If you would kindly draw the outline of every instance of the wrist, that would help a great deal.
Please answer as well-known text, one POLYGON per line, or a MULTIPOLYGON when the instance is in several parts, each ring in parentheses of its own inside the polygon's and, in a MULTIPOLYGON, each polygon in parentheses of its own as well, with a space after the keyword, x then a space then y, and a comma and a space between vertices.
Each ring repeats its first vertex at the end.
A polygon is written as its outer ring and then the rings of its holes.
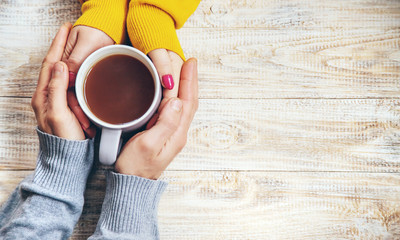
POLYGON ((127 0, 110 0, 106 1, 87 1, 83 3, 82 8, 82 14, 80 18, 75 22, 74 26, 82 25, 94 28, 100 30, 109 36, 116 44, 120 44, 124 42, 126 37, 126 17, 128 9, 127 4, 127 0))
POLYGON ((178 38, 176 32, 174 19, 169 14, 158 7, 147 4, 142 4, 135 1, 131 1, 126 23, 130 39, 133 46, 146 54, 155 49, 165 49, 170 50, 176 53, 185 61, 185 58, 178 38))
POLYGON ((155 181, 138 177, 109 172, 107 175, 107 182, 106 193, 98 226, 100 226, 114 232, 129 233, 142 233, 149 232, 156 233, 158 230, 156 225, 149 225, 148 222, 156 221, 158 204, 162 194, 167 186, 167 183, 159 180, 155 181), (116 213, 124 213, 122 214, 114 214, 116 213))
POLYGON ((133 164, 125 165, 119 161, 115 165, 115 172, 121 174, 126 175, 135 176, 151 180, 156 180, 161 176, 162 172, 163 171, 157 171, 155 167, 141 168, 136 165, 136 166, 133 164))
POLYGON ((66 195, 79 196, 83 194, 86 185, 86 181, 93 163, 93 140, 82 140, 74 141, 61 138, 45 133, 37 129, 37 133, 39 138, 40 147, 33 182, 47 189, 66 195))

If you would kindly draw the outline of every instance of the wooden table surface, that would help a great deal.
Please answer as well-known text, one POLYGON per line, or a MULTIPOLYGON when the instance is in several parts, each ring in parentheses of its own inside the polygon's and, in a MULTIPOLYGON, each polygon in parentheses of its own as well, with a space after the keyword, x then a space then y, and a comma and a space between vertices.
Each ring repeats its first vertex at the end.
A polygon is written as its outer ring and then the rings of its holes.
MULTIPOLYGON (((158 210, 161 239, 400 239, 400 1, 396 0, 242 0, 203 0, 198 8, 178 34, 186 55, 199 58, 200 107, 189 132, 188 144, 162 176, 170 184, 162 199, 158 210)), ((74 22, 80 16, 80 6, 77 0, 0 0, 0 202, 4 201, 21 180, 34 170, 38 147, 38 141, 34 130, 35 120, 30 105, 30 98, 35 88, 41 62, 59 26, 66 21, 74 22)), ((104 194, 105 181, 104 177, 105 167, 97 166, 88 184, 85 207, 72 239, 85 239, 94 231, 99 215, 104 194)))

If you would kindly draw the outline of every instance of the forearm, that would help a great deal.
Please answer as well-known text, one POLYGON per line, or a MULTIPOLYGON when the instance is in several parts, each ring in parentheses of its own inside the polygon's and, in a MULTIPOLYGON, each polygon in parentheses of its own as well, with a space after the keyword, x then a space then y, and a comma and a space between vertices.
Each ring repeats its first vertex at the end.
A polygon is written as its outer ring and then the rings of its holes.
POLYGON ((70 236, 83 208, 84 196, 86 181, 93 163, 93 140, 77 141, 70 141, 46 134, 38 130, 40 149, 36 168, 34 173, 23 180, 11 196, 0 209, 0 235, 6 239, 66 239, 70 236))
POLYGON ((112 38, 116 44, 124 43, 126 36, 126 19, 128 8, 128 0, 87 0, 82 5, 82 15, 76 22, 74 26, 82 25, 92 27, 98 29, 102 31, 112 38))
POLYGON ((95 233, 89 239, 93 240, 98 239, 159 239, 157 219, 157 209, 160 198, 167 185, 165 182, 146 179, 138 177, 109 172, 107 178, 107 182, 106 195, 103 203, 101 215, 95 233))
POLYGON ((152 0, 131 0, 129 6, 129 10, 127 18, 127 28, 132 45, 142 51, 146 54, 154 49, 161 48, 167 49, 176 52, 184 61, 185 59, 183 52, 176 34, 176 29, 181 28, 189 17, 195 10, 201 0, 166 0, 162 1, 152 0))

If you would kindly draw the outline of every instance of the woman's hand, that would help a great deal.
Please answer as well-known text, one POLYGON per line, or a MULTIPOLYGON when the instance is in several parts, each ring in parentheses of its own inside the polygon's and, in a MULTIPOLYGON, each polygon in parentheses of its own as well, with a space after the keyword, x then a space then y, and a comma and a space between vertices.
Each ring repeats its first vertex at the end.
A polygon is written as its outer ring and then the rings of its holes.
POLYGON ((71 78, 70 79, 70 87, 74 86, 75 80, 76 75, 80 67, 83 62, 90 54, 99 49, 106 46, 114 44, 114 40, 102 31, 95 28, 90 27, 86 26, 75 26, 70 32, 62 57, 62 61, 66 63, 69 69, 71 78))
POLYGON ((68 36, 72 25, 68 23, 62 26, 56 35, 44 60, 43 61, 36 90, 33 95, 31 103, 36 117, 39 129, 47 133, 63 138, 71 140, 84 140, 85 136, 80 124, 74 114, 68 106, 67 101, 67 92, 69 80, 68 68, 66 64, 61 61, 68 36))
POLYGON ((164 49, 156 49, 149 52, 148 55, 151 59, 155 66, 160 77, 161 82, 164 88, 163 94, 163 98, 177 97, 178 94, 180 73, 182 68, 183 62, 182 58, 179 55, 172 51, 164 49))
MULTIPOLYGON (((76 75, 83 61, 93 52, 103 47, 114 44, 114 40, 102 31, 88 26, 75 26, 70 32, 61 60, 67 64, 69 71, 69 87, 73 87, 75 84, 76 75)), ((70 90, 68 92, 68 104, 75 115, 87 136, 92 138, 96 135, 96 130, 82 110, 77 101, 74 91, 70 90)))
POLYGON ((186 143, 188 129, 198 107, 197 59, 190 59, 183 64, 180 80, 180 85, 177 97, 168 98, 164 98, 159 109, 159 114, 156 114, 148 124, 147 130, 139 133, 130 139, 123 149, 115 164, 115 170, 120 173, 130 175, 134 175, 151 179, 157 179, 170 163, 173 159, 182 149, 186 143))

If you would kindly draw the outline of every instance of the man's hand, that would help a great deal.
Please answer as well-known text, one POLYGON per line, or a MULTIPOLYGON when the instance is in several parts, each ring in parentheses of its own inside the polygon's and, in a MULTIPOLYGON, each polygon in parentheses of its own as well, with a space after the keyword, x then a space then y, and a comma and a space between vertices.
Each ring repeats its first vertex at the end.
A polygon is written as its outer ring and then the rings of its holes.
POLYGON ((138 176, 151 179, 157 179, 170 163, 186 144, 187 133, 196 111, 198 107, 198 92, 197 69, 197 59, 190 59, 184 63, 181 72, 179 92, 177 97, 168 98, 164 98, 159 109, 159 114, 154 115, 147 126, 147 130, 139 133, 132 137, 124 147, 116 162, 115 169, 119 173, 138 176))
POLYGON ((43 61, 36 90, 33 95, 31 103, 36 117, 39 129, 47 133, 63 138, 71 140, 84 140, 85 136, 80 124, 74 114, 68 106, 67 101, 67 92, 69 80, 68 67, 61 60, 69 33, 72 25, 68 23, 62 26, 55 37, 45 58, 43 61))

